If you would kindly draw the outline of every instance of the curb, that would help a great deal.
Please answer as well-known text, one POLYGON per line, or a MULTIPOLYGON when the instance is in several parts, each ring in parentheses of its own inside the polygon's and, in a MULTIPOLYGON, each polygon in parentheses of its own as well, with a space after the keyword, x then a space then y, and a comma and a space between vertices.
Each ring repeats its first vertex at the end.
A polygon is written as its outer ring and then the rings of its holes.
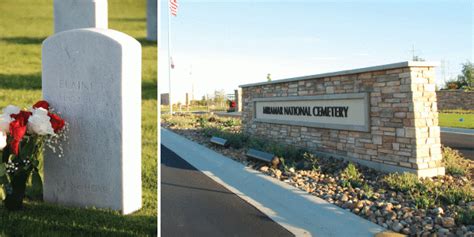
POLYGON ((229 158, 166 129, 161 128, 161 143, 203 173, 258 209, 270 218, 297 236, 373 236, 378 233, 386 231, 383 227, 379 226, 348 211, 290 185, 263 174, 229 158))
POLYGON ((474 129, 455 128, 447 127, 440 127, 441 134, 442 133, 450 133, 454 134, 469 135, 474 135, 474 129))

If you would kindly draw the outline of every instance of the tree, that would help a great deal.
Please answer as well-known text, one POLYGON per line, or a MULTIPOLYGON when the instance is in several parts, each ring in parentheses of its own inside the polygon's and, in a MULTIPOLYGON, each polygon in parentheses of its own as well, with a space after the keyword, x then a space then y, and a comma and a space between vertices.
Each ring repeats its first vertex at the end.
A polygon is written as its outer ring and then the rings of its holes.
POLYGON ((473 87, 474 85, 474 64, 472 63, 469 60, 462 64, 462 75, 459 75, 458 78, 462 80, 466 85, 466 86, 470 86, 473 87))
POLYGON ((271 76, 271 75, 269 72, 267 75, 267 80, 268 82, 272 81, 271 76))
POLYGON ((473 87, 474 85, 474 64, 469 61, 469 60, 465 62, 467 63, 460 64, 462 65, 461 75, 460 73, 455 79, 452 79, 446 82, 444 88, 447 89, 462 89, 460 88, 470 89, 467 87, 473 87))
POLYGON ((217 105, 222 107, 225 99, 225 91, 223 90, 215 90, 214 93, 214 103, 217 105))

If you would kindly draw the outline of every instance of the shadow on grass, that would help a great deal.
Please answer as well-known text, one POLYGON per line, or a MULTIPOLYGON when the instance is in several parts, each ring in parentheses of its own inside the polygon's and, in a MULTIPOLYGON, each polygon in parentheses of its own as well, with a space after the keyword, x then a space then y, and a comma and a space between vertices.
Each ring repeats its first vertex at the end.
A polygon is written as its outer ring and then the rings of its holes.
POLYGON ((3 37, 5 38, 0 38, 0 40, 5 41, 9 43, 16 44, 21 44, 25 45, 34 44, 40 44, 47 38, 43 37, 3 37))
POLYGON ((1 74, 0 72, 0 89, 20 89, 33 90, 37 90, 41 89, 41 73, 29 74, 24 75, 18 74, 1 74))
POLYGON ((146 18, 109 18, 110 21, 128 22, 145 22, 146 20, 146 18))
POLYGON ((27 202, 23 210, 15 212, 9 212, 0 206, 0 236, 157 236, 156 217, 152 216, 135 215, 123 216, 117 212, 108 210, 69 208, 54 205, 36 202, 27 202))
POLYGON ((138 40, 142 46, 143 47, 153 46, 157 46, 157 42, 155 41, 151 41, 145 38, 136 38, 137 42, 138 40))
POLYGON ((142 83, 142 100, 156 100, 157 98, 157 84, 156 82, 144 81, 142 83))
MULTIPOLYGON (((0 74, 0 89, 13 89, 36 90, 41 90, 41 73, 35 74, 20 75, 16 74, 0 74)), ((143 81, 142 84, 142 100, 157 100, 157 82, 143 81)))
MULTIPOLYGON (((0 40, 4 41, 8 43, 15 44, 29 45, 30 44, 40 44, 47 38, 43 37, 3 37, 5 38, 0 38, 0 40)), ((158 45, 156 41, 151 41, 147 39, 142 37, 143 38, 137 38, 137 39, 143 47, 154 46, 158 45)))

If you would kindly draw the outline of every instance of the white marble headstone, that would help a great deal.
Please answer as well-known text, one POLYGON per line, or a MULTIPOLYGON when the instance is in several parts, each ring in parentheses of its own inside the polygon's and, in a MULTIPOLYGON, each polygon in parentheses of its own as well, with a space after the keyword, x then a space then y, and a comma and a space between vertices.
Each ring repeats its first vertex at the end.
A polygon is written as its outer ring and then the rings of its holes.
POLYGON ((147 39, 153 41, 157 41, 157 0, 147 0, 147 39))
POLYGON ((123 33, 113 30, 88 28, 62 32, 49 37, 42 44, 42 82, 43 96, 69 123, 68 141, 64 143, 64 157, 59 157, 47 149, 44 156, 44 201, 73 206, 107 208, 121 211, 125 215, 141 208, 142 187, 141 182, 141 46, 138 41, 123 33))
POLYGON ((54 32, 57 33, 63 31, 74 29, 85 28, 99 28, 108 29, 108 13, 107 0, 54 0, 54 32))

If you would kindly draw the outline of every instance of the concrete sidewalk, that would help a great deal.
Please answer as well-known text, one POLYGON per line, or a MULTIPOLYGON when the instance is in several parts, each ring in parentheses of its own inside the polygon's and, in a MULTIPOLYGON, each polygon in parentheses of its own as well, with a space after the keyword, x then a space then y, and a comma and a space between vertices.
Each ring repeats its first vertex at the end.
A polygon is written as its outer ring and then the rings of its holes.
POLYGON ((162 128, 161 133, 161 143, 212 179, 254 206, 273 220, 297 236, 373 236, 377 233, 385 231, 385 229, 369 221, 292 186, 244 166, 244 165, 170 131, 162 128))

